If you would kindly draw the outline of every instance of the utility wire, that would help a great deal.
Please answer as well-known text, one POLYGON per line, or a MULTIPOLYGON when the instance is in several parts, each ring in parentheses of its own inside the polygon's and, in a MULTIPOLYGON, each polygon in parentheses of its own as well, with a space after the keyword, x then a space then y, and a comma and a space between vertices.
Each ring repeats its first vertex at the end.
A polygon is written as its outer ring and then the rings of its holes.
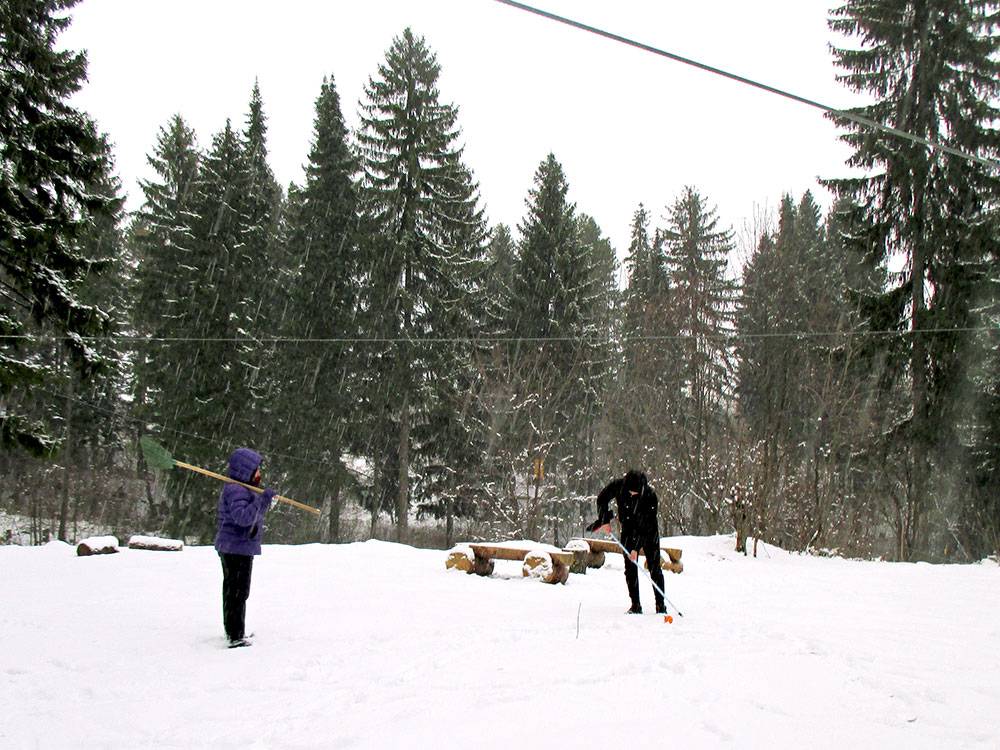
MULTIPOLYGON (((287 337, 243 338, 237 337, 149 337, 124 335, 103 337, 55 336, 24 334, 0 335, 0 341, 21 341, 35 343, 53 343, 70 341, 93 344, 105 342, 128 343, 225 343, 248 344, 389 344, 393 343, 422 344, 487 344, 518 343, 533 344, 599 341, 597 336, 512 337, 508 336, 452 337, 323 337, 315 338, 287 337)), ((974 326, 949 328, 928 328, 909 330, 784 331, 753 333, 727 333, 652 335, 630 335, 622 337, 625 343, 635 342, 682 341, 697 339, 714 339, 727 340, 788 338, 793 339, 875 336, 910 336, 918 334, 995 333, 1000 332, 1000 326, 974 326)))
POLYGON ((496 0, 496 2, 530 13, 654 54, 670 59, 791 100, 884 132, 966 160, 972 161, 993 169, 1000 169, 1000 162, 968 153, 947 145, 880 123, 848 110, 839 109, 704 63, 595 27, 513 0, 496 0))

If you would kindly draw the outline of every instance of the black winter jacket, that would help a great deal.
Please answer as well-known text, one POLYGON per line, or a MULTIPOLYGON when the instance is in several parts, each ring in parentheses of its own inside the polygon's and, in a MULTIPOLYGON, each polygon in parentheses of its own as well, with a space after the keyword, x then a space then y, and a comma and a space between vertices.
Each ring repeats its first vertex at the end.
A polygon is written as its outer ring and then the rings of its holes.
POLYGON ((617 514, 621 524, 623 545, 631 549, 635 547, 626 542, 635 542, 650 535, 658 535, 658 497, 642 472, 631 471, 623 477, 610 482, 597 497, 598 519, 590 528, 591 532, 614 519, 615 514, 609 507, 612 500, 616 502, 617 514), (635 490, 639 493, 632 496, 628 490, 635 490))

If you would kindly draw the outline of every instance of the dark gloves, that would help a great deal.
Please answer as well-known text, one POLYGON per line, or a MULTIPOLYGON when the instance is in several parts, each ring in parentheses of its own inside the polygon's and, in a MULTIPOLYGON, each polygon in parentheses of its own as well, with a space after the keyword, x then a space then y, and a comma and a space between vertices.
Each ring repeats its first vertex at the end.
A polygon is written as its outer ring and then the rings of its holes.
POLYGON ((594 532, 600 528, 611 523, 611 522, 614 517, 614 513, 609 511, 607 514, 601 514, 598 519, 587 527, 587 531, 594 532))
POLYGON ((278 494, 277 491, 271 488, 265 488, 262 493, 266 501, 269 503, 273 500, 274 496, 278 494))

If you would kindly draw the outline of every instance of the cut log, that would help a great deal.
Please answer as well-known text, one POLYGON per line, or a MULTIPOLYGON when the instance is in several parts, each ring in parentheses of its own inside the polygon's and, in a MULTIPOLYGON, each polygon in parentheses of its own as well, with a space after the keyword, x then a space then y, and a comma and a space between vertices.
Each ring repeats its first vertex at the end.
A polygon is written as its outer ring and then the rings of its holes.
POLYGON ((495 565, 493 560, 487 557, 482 557, 476 554, 472 571, 476 574, 482 576, 488 576, 493 573, 495 565))
POLYGON ((606 561, 606 556, 604 552, 590 552, 588 559, 588 567, 593 568, 599 568, 603 567, 606 561))
POLYGON ((549 554, 543 551, 532 551, 525 556, 522 567, 522 575, 525 577, 535 577, 549 583, 554 583, 558 577, 555 573, 555 567, 549 554))
POLYGON ((184 547, 183 540, 178 540, 161 538, 148 536, 135 535, 129 538, 128 545, 128 549, 135 549, 157 551, 182 551, 184 547))
POLYGON ((575 539, 569 542, 564 551, 569 552, 573 554, 573 561, 570 566, 570 572, 578 574, 586 574, 591 553, 588 545, 585 540, 575 539))
MULTIPOLYGON (((586 539, 577 538, 571 539, 567 546, 567 550, 576 544, 585 545, 588 551, 587 566, 590 568, 601 568, 605 563, 605 553, 598 544, 591 544, 602 540, 586 539)), ((619 551, 615 546, 615 550, 619 551)))
MULTIPOLYGON (((591 554, 590 567, 599 567, 604 564, 604 555, 608 553, 615 554, 623 554, 621 549, 615 541, 588 538, 582 540, 590 546, 591 554)), ((682 549, 661 547, 661 568, 679 573, 684 569, 681 561, 682 549)))
POLYGON ((77 556, 87 556, 103 554, 113 554, 119 552, 119 542, 117 538, 113 536, 104 536, 100 537, 91 537, 80 541, 77 546, 77 556))
POLYGON ((559 583, 567 583, 569 572, 569 567, 566 563, 566 555, 562 553, 553 553, 540 550, 529 552, 525 557, 521 574, 538 578, 544 582, 552 584, 559 583))
MULTIPOLYGON (((469 545, 475 556, 474 572, 480 575, 490 575, 494 571, 494 559, 516 561, 524 561, 527 556, 535 550, 525 547, 516 547, 496 545, 476 544, 469 545)), ((551 562, 552 574, 543 580, 550 583, 565 582, 568 578, 570 565, 574 562, 574 553, 567 551, 552 551, 544 550, 551 562)), ((522 574, 529 575, 525 571, 522 565, 522 574)))
POLYGON ((587 543, 592 554, 601 553, 621 554, 621 549, 614 541, 588 538, 583 540, 587 543))
POLYGON ((449 551, 446 563, 446 569, 454 569, 471 574, 473 572, 475 563, 475 557, 471 549, 466 545, 458 545, 449 551))

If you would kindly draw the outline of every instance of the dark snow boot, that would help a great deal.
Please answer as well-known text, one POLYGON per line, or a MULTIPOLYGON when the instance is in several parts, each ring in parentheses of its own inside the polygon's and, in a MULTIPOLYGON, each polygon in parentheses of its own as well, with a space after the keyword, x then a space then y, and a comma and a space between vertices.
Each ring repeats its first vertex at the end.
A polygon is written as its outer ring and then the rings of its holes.
POLYGON ((656 614, 667 614, 667 608, 663 602, 658 602, 656 605, 656 614))
POLYGON ((252 642, 249 638, 243 637, 245 638, 238 638, 230 639, 228 645, 229 648, 235 648, 251 646, 252 642))
POLYGON ((637 603, 633 603, 630 608, 626 612, 626 614, 642 614, 642 609, 641 605, 637 603))

